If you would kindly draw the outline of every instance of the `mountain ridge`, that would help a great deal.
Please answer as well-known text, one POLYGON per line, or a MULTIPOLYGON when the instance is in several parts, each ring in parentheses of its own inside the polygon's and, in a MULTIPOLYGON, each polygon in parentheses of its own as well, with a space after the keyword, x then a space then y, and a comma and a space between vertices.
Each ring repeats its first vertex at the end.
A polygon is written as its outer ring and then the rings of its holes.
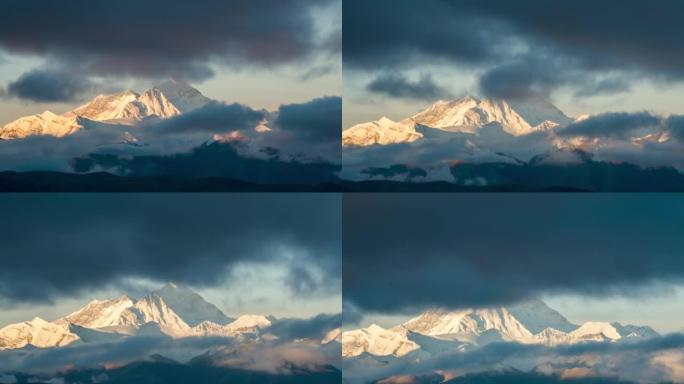
POLYGON ((574 121, 551 103, 542 99, 510 102, 502 99, 483 98, 479 99, 469 95, 459 99, 449 100, 439 100, 412 116, 397 122, 385 117, 371 122, 357 124, 342 131, 343 146, 356 146, 360 147, 401 143, 409 143, 420 139, 424 136, 416 130, 416 125, 442 131, 476 134, 484 127, 490 124, 499 124, 505 132, 513 136, 524 136, 532 133, 551 131, 557 127, 566 126, 574 121))
POLYGON ((274 321, 265 316, 244 314, 235 319, 228 318, 215 306, 187 287, 169 283, 162 288, 152 291, 138 299, 133 299, 127 295, 105 300, 92 300, 79 309, 52 322, 37 317, 32 320, 6 325, 0 329, 0 350, 29 347, 46 348, 66 346, 75 343, 152 333, 177 338, 204 336, 233 337, 270 337, 267 333, 274 321), (174 303, 181 313, 198 307, 199 312, 189 315, 189 324, 163 297, 171 297, 171 301, 191 298, 195 302, 180 306, 174 303), (203 315, 225 322, 222 324, 206 319, 194 324, 203 315))
POLYGON ((582 343, 587 342, 617 342, 627 339, 656 337, 658 333, 648 326, 623 325, 618 322, 606 322, 590 321, 580 325, 575 325, 540 300, 534 300, 513 305, 509 308, 504 307, 452 310, 436 309, 427 311, 394 327, 387 329, 375 324, 365 328, 343 331, 342 336, 343 357, 350 358, 363 355, 400 357, 410 354, 438 349, 469 350, 493 342, 512 342, 524 344, 540 344, 550 346, 582 343), (515 313, 522 313, 521 319, 516 318, 515 313), (530 331, 525 323, 526 323, 537 332, 530 331), (553 327, 565 328, 565 331, 553 327), (536 311, 538 318, 533 316, 536 311))
POLYGON ((60 137, 68 136, 84 128, 86 122, 91 121, 112 124, 133 125, 150 118, 168 119, 204 106, 212 101, 199 91, 183 81, 170 79, 148 89, 140 94, 130 90, 109 94, 100 94, 88 102, 60 115, 47 111, 40 114, 25 116, 8 123, 0 129, 0 139, 8 140, 25 138, 30 136, 41 135, 60 137))

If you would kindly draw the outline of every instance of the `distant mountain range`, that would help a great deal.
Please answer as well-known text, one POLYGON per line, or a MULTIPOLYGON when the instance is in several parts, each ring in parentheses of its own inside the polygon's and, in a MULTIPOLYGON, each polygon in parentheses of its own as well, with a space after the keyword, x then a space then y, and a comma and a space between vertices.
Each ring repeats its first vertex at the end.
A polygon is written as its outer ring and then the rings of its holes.
MULTIPOLYGON (((126 296, 104 300, 93 300, 79 310, 53 321, 47 321, 38 317, 28 321, 7 325, 0 329, 0 350, 27 348, 53 348, 82 343, 88 343, 114 340, 142 335, 146 336, 155 335, 174 338, 197 337, 221 337, 249 341, 267 340, 279 337, 268 331, 273 327, 278 327, 279 320, 270 316, 247 314, 234 319, 227 316, 218 308, 187 287, 169 283, 163 287, 137 299, 126 296)), ((333 328, 321 337, 320 343, 326 344, 339 339, 340 329, 333 328)))
POLYGON ((624 325, 617 322, 587 322, 581 325, 574 324, 539 300, 534 300, 508 307, 456 310, 458 311, 434 310, 428 311, 404 323, 388 329, 374 324, 366 328, 344 331, 342 335, 342 355, 348 359, 365 355, 380 357, 434 354, 452 350, 466 353, 493 342, 507 342, 553 346, 592 342, 618 342, 659 336, 657 332, 647 326, 624 325))
MULTIPOLYGON (((186 113, 205 105, 212 101, 196 89, 181 80, 170 79, 139 94, 131 90, 112 94, 103 94, 99 95, 89 102, 63 114, 58 115, 50 111, 46 111, 40 114, 20 118, 7 124, 0 129, 0 139, 19 139, 35 135, 46 135, 58 137, 68 136, 86 127, 93 122, 98 122, 117 125, 134 125, 146 119, 153 118, 166 119, 186 113)), ((129 141, 133 136, 127 132, 129 141)))
POLYGON ((558 126, 565 126, 573 121, 555 106, 545 100, 536 100, 514 106, 504 100, 496 100, 485 98, 480 100, 471 96, 467 96, 460 99, 447 101, 439 100, 424 110, 411 117, 396 122, 386 117, 372 122, 358 124, 343 131, 343 146, 359 146, 382 145, 406 142, 410 142, 421 139, 427 135, 419 128, 430 128, 446 132, 457 132, 475 134, 485 126, 489 124, 500 124, 505 132, 514 136, 520 136, 532 133, 549 131, 558 126))
MULTIPOLYGON (((358 124, 343 130, 343 179, 355 181, 370 179, 418 182, 448 181, 463 186, 506 186, 531 190, 548 188, 602 190, 602 185, 587 185, 586 180, 614 183, 626 181, 635 176, 623 175, 620 169, 605 171, 598 169, 605 165, 636 165, 646 173, 663 168, 675 169, 680 175, 684 167, 681 154, 682 144, 673 128, 649 114, 643 123, 630 122, 629 114, 608 114, 610 121, 603 115, 587 115, 571 118, 547 100, 539 98, 518 101, 467 96, 456 100, 439 100, 415 115, 396 121, 383 117, 375 121, 358 124), (510 166, 527 174, 532 181, 499 172, 497 168, 505 168, 510 166), (554 167, 553 172, 561 179, 559 184, 547 183, 542 166, 554 167), (589 170, 566 169, 566 167, 589 166, 589 170), (466 176, 460 168, 464 165, 472 167, 466 176), (585 134, 583 130, 590 130, 597 135, 585 134)), ((681 178, 676 176, 656 181, 662 188, 643 180, 639 182, 646 190, 681 190, 681 178)), ((604 188, 610 190, 634 190, 633 186, 620 186, 604 188)), ((653 175, 637 175, 639 179, 648 178, 653 175)))

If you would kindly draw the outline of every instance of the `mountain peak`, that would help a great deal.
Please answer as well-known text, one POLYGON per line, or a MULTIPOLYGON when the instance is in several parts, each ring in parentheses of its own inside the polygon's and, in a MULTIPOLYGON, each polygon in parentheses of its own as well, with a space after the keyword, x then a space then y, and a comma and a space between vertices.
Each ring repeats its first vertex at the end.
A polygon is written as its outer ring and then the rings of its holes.
POLYGON ((48 322, 40 317, 37 316, 28 322, 34 325, 43 325, 48 324, 48 322))
POLYGON ((206 301, 202 296, 186 285, 171 281, 153 293, 163 298, 166 303, 188 323, 191 327, 200 323, 205 320, 209 320, 218 324, 228 324, 232 319, 228 317, 218 308, 214 305, 206 301))
POLYGON ((171 78, 153 87, 161 91, 164 95, 182 114, 205 105, 211 101, 196 89, 184 81, 173 78, 171 78))

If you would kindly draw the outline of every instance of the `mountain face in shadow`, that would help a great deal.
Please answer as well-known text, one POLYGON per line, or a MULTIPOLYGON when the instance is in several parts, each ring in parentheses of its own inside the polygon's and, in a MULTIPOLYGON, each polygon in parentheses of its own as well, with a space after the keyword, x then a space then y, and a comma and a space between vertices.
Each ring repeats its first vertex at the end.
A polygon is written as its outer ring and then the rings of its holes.
POLYGON ((550 164, 530 162, 505 163, 501 162, 453 164, 449 169, 452 179, 448 181, 425 181, 421 176, 427 172, 419 167, 397 164, 386 167, 370 167, 362 172, 370 178, 362 181, 344 181, 339 184, 340 191, 348 192, 384 191, 389 192, 531 192, 544 191, 573 192, 577 191, 596 192, 677 192, 684 191, 684 174, 671 167, 644 168, 628 163, 613 163, 587 160, 580 163, 568 164, 550 164))

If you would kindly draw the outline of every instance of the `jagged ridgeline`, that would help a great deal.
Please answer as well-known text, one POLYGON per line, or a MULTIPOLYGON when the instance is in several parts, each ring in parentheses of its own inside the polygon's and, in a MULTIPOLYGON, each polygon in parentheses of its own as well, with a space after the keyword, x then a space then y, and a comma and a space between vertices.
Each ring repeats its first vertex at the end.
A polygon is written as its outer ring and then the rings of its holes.
POLYGON ((410 187, 383 182, 421 182, 423 190, 518 190, 665 191, 684 191, 681 157, 681 146, 676 127, 670 118, 643 113, 642 124, 624 135, 608 134, 599 138, 584 133, 597 126, 618 127, 628 114, 610 113, 570 117, 543 97, 510 100, 467 96, 457 100, 439 100, 413 116, 396 121, 386 117, 352 126, 343 131, 343 178, 354 182, 377 181, 350 186, 359 190, 385 189, 405 190, 410 187), (446 180, 450 185, 434 184, 446 180))
POLYGON ((650 326, 623 325, 617 322, 587 322, 580 325, 571 323, 562 315, 539 300, 532 300, 508 307, 456 310, 433 310, 425 312, 403 323, 388 329, 374 324, 366 328, 346 331, 342 334, 343 357, 350 359, 365 356, 386 357, 391 356, 396 357, 429 355, 452 351, 470 352, 494 342, 508 342, 552 346, 576 344, 590 342, 626 342, 659 336, 650 326))
MULTIPOLYGON (((103 300, 93 300, 83 307, 72 313, 53 321, 47 321, 37 317, 31 320, 8 325, 0 329, 0 350, 28 348, 51 348, 88 343, 115 341, 138 336, 156 336, 177 339, 192 337, 220 337, 237 340, 241 342, 256 342, 274 340, 286 336, 279 331, 286 320, 280 320, 271 316, 244 314, 234 318, 226 316, 220 309, 186 286, 169 283, 163 287, 138 298, 126 296, 103 300)), ((334 327, 322 333, 318 342, 322 345, 340 341, 340 327, 334 327)))
MULTIPOLYGON (((20 118, 4 126, 0 131, 0 139, 17 139, 35 135, 45 135, 59 137, 68 136, 88 126, 89 122, 98 122, 127 125, 134 125, 145 119, 154 117, 162 119, 166 119, 186 113, 203 106, 212 101, 197 90, 181 80, 169 79, 139 94, 131 90, 127 90, 119 93, 98 95, 91 101, 68 112, 58 115, 50 111, 46 111, 40 114, 20 118)), ((137 142, 131 134, 127 132, 127 137, 121 138, 132 143, 137 142)))

